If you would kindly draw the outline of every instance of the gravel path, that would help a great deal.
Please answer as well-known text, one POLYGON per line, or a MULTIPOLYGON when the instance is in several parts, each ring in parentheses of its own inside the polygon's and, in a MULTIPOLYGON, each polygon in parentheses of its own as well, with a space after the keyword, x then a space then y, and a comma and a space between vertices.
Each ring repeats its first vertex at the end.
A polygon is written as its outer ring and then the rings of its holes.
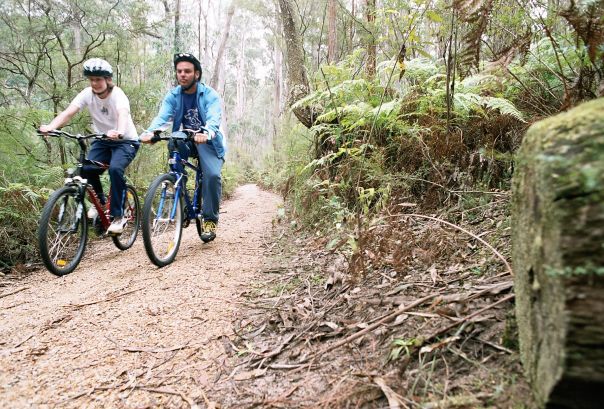
POLYGON ((94 407, 104 408, 205 407, 212 405, 211 386, 218 376, 226 376, 221 371, 232 326, 231 322, 241 294, 251 287, 264 263, 264 253, 271 234, 271 223, 280 200, 277 196, 260 190, 254 184, 238 188, 232 200, 223 203, 217 241, 204 245, 198 237, 194 223, 185 230, 178 256, 171 266, 158 269, 147 259, 140 236, 131 250, 120 252, 108 239, 89 245, 81 265, 70 275, 59 279, 41 269, 0 289, 0 407, 21 408, 71 407, 75 408, 94 407))

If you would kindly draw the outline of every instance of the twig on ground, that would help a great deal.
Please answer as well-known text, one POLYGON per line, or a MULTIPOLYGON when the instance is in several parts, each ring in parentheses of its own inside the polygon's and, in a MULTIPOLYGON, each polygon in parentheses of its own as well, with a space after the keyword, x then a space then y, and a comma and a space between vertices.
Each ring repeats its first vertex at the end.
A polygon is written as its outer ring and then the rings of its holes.
POLYGON ((270 399, 265 399, 262 403, 261 401, 261 405, 272 405, 278 403, 280 403, 289 397, 294 392, 299 388, 299 385, 294 385, 293 387, 284 393, 274 398, 270 399))
POLYGON ((284 349, 287 344, 294 338, 294 334, 290 334, 277 348, 267 353, 260 354, 259 356, 260 357, 255 359, 256 362, 259 358, 263 360, 273 358, 280 354, 284 349))
POLYGON ((16 344, 13 348, 14 349, 18 348, 30 339, 37 335, 41 334, 47 330, 54 327, 57 324, 63 321, 71 319, 73 317, 69 314, 67 314, 51 320, 40 326, 37 330, 33 332, 21 341, 16 344))
POLYGON ((139 288, 122 293, 103 299, 80 304, 70 304, 63 306, 66 308, 75 308, 75 309, 104 302, 112 301, 126 295, 139 291, 144 289, 146 287, 143 287, 139 288))
POLYGON ((496 344, 491 342, 477 337, 476 339, 481 342, 495 349, 505 352, 509 354, 513 354, 513 351, 500 345, 496 344))
POLYGON ((0 295, 0 298, 8 297, 9 296, 20 292, 26 290, 30 288, 28 287, 22 287, 18 289, 11 292, 10 292, 3 294, 0 295))
POLYGON ((189 343, 186 344, 169 348, 162 348, 158 349, 143 347, 121 347, 122 350, 128 352, 139 352, 158 353, 171 352, 181 350, 190 347, 189 343))
POLYGON ((424 339, 424 343, 434 338, 447 332, 453 328, 464 323, 485 311, 486 311, 498 305, 510 300, 514 298, 514 294, 511 294, 487 306, 482 308, 475 312, 465 317, 460 319, 452 324, 445 327, 435 332, 424 339))
POLYGON ((195 407, 196 405, 194 401, 189 397, 185 395, 181 391, 163 388, 158 388, 142 386, 135 386, 134 389, 143 390, 149 392, 161 394, 166 394, 178 396, 182 398, 190 407, 195 407))
POLYGON ((418 306, 429 300, 438 296, 438 292, 424 297, 414 302, 403 308, 399 308, 388 314, 380 320, 334 344, 327 347, 301 361, 301 364, 340 347, 351 342, 360 337, 377 328, 396 317, 402 313, 410 309, 418 306))
POLYGON ((475 239, 479 241, 492 251, 500 260, 502 260, 507 269, 512 276, 514 275, 513 271, 510 265, 503 255, 499 252, 487 242, 476 235, 467 230, 462 227, 449 222, 445 220, 425 215, 409 213, 398 214, 391 215, 388 217, 410 217, 423 218, 439 222, 463 232, 469 235, 475 239))

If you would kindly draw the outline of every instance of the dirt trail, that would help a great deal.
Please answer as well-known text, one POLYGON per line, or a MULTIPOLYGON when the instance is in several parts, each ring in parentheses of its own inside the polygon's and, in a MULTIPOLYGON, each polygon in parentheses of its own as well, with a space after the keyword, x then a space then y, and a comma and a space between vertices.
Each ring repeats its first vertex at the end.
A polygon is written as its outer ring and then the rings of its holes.
POLYGON ((194 224, 185 229, 179 253, 174 263, 162 269, 154 267, 146 256, 140 236, 132 249, 121 253, 108 239, 88 246, 83 262, 75 272, 63 278, 56 278, 44 270, 37 271, 2 288, 0 294, 0 407, 20 408, 25 407, 191 407, 196 403, 206 407, 213 397, 205 393, 221 373, 228 341, 224 336, 231 336, 231 323, 239 295, 253 284, 264 262, 264 251, 271 232, 271 223, 280 199, 251 184, 238 189, 233 199, 223 203, 217 241, 204 245, 198 238, 194 224), (23 289, 15 294, 5 295, 23 289))

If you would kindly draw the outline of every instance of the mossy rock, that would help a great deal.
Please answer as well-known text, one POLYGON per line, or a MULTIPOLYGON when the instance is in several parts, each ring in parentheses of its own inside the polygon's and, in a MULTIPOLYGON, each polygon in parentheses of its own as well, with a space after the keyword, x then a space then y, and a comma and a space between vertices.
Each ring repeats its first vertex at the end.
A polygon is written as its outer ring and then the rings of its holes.
POLYGON ((567 112, 534 124, 528 131, 517 156, 513 187, 513 266, 515 273, 516 311, 518 325, 521 357, 526 374, 531 384, 537 401, 541 407, 556 408, 604 408, 604 97, 581 105, 567 112))

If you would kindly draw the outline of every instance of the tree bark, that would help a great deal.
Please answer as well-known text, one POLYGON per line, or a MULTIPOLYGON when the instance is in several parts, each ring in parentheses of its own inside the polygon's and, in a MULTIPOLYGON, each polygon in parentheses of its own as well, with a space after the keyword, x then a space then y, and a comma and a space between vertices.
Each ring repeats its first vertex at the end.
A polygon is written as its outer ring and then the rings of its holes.
POLYGON ((175 4, 174 21, 174 52, 181 52, 180 25, 181 0, 176 0, 175 4))
MULTIPOLYGON (((274 41, 273 55, 274 69, 274 76, 273 103, 273 116, 272 120, 273 124, 273 141, 275 141, 279 131, 279 119, 281 112, 282 75, 282 55, 277 36, 275 36, 274 41)), ((279 23, 277 20, 277 24, 279 27, 279 23)))
POLYGON ((367 47, 367 55, 368 59, 367 61, 366 72, 369 79, 374 79, 376 72, 376 47, 374 35, 375 9, 375 0, 366 0, 366 17, 369 29, 372 33, 368 36, 367 47))
POLYGON ((600 408, 604 399, 604 233, 604 113, 604 99, 599 99, 579 106, 572 110, 540 122, 530 127, 519 152, 514 179, 513 206, 513 254, 515 277, 516 305, 521 357, 527 377, 540 407, 555 408, 600 408))
MULTIPOLYGON (((279 0, 280 14, 286 48, 287 81, 288 93, 287 103, 291 107, 294 103, 307 96, 310 92, 310 88, 308 79, 304 64, 304 53, 301 36, 297 30, 293 12, 294 6, 291 0, 279 0)), ((304 107, 297 107, 292 110, 297 119, 305 126, 310 128, 314 121, 314 116, 310 108, 304 107)))
POLYGON ((334 63, 337 59, 337 42, 336 19, 336 8, 337 4, 336 0, 328 0, 328 52, 327 59, 329 64, 334 63))
POLYGON ((245 32, 241 38, 238 56, 237 84, 236 93, 236 119, 241 120, 244 114, 245 104, 245 42, 246 44, 245 32))
POLYGON ((210 86, 214 88, 218 86, 219 81, 220 73, 222 69, 222 62, 225 51, 228 38, 229 37, 232 18, 235 12, 235 8, 232 3, 227 12, 226 21, 223 29, 218 52, 214 68, 210 82, 210 86))

